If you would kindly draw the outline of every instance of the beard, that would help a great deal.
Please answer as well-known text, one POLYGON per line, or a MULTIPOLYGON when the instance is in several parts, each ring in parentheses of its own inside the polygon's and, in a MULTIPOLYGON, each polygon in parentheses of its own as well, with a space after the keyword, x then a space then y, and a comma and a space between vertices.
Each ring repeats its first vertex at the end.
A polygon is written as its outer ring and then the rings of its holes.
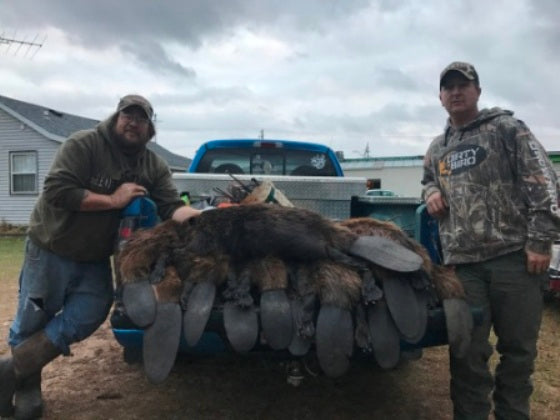
POLYGON ((119 149, 126 155, 133 155, 138 153, 144 150, 146 145, 149 140, 148 138, 144 138, 140 134, 138 141, 134 142, 127 140, 125 136, 117 133, 113 126, 112 132, 112 136, 119 149))

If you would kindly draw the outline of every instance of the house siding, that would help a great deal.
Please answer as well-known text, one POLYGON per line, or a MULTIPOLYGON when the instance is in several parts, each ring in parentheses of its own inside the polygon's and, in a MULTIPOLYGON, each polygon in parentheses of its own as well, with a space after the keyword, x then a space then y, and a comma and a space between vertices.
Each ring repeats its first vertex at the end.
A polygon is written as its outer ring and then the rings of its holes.
POLYGON ((356 168, 350 169, 344 168, 344 172, 345 176, 354 177, 361 177, 377 179, 381 181, 381 189, 390 190, 401 196, 416 197, 421 197, 422 186, 420 182, 423 174, 423 168, 418 166, 411 166, 409 167, 387 167, 378 169, 366 168, 356 168))
POLYGON ((0 109, 0 222, 21 225, 28 224, 30 214, 42 188, 44 179, 49 170, 55 154, 60 144, 45 137, 0 109), (38 193, 30 195, 10 195, 10 153, 16 151, 37 151, 38 179, 38 193))

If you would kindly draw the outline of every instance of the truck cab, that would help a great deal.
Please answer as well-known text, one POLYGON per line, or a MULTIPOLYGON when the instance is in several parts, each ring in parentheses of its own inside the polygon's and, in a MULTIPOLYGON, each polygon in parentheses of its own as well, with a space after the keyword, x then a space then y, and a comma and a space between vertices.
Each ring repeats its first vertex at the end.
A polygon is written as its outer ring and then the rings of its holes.
POLYGON ((328 146, 300 141, 259 139, 230 139, 228 140, 213 140, 205 142, 197 151, 188 170, 189 173, 250 175, 297 176, 315 176, 338 177, 344 176, 342 169, 334 152, 328 146))

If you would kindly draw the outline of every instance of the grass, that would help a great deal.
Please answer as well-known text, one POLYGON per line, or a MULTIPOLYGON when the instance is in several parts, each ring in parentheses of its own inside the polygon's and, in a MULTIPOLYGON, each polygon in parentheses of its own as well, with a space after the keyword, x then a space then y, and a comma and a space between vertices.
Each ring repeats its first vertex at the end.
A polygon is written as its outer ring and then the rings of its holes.
POLYGON ((0 274, 0 285, 4 286, 6 282, 17 280, 23 260, 25 237, 0 237, 0 267, 2 267, 0 274))
POLYGON ((3 355, 7 350, 7 346, 4 341, 16 310, 17 297, 18 291, 18 282, 19 274, 23 260, 25 238, 21 237, 0 237, 0 339, 0 355, 3 355))

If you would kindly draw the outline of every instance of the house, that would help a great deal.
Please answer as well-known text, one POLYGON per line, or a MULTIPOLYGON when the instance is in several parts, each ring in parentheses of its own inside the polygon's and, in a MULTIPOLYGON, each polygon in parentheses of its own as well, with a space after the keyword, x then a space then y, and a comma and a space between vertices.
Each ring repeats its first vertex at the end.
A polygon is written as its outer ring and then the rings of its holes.
MULTIPOLYGON (((346 176, 353 176, 364 177, 373 182, 375 188, 392 191, 400 196, 421 197, 422 186, 420 182, 423 176, 423 155, 415 155, 413 156, 379 157, 367 158, 345 159, 340 162, 346 176)), ((556 151, 547 152, 556 172, 560 176, 560 152, 556 151)))
POLYGON ((346 176, 364 177, 373 182, 373 188, 393 191, 395 193, 402 196, 415 197, 420 197, 422 188, 421 182, 423 171, 423 155, 417 155, 413 156, 379 157, 368 158, 346 159, 340 162, 346 176))
MULTIPOLYGON (((73 132, 94 127, 100 121, 58 111, 38 105, 6 97, 0 95, 0 223, 27 224, 34 204, 42 189, 44 179, 49 170, 58 147, 73 132)), ((151 141, 147 147, 166 160, 172 171, 186 171, 190 163, 190 159, 174 154, 160 145, 151 141)))

